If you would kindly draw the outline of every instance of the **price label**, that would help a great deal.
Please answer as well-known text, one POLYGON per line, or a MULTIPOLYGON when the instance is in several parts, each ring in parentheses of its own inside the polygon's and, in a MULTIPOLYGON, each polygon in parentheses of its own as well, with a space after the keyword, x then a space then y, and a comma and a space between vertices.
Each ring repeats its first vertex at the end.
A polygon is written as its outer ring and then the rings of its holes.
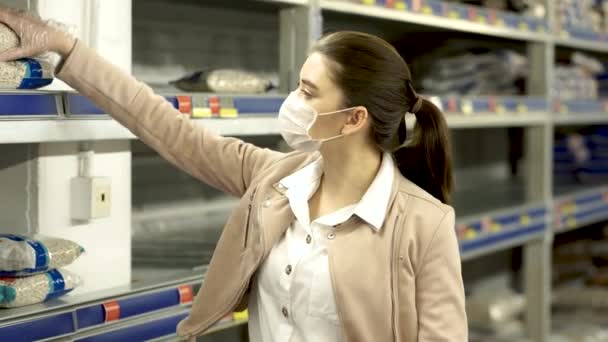
POLYGON ((477 235, 477 232, 473 229, 468 229, 466 233, 465 238, 468 240, 474 239, 477 235))
POLYGON ((471 115, 473 112, 473 105, 471 100, 465 99, 467 100, 461 100, 461 112, 466 115, 471 115))
POLYGON ((520 218, 520 225, 523 226, 527 226, 529 225, 531 220, 529 215, 522 215, 520 218))
POLYGON ((486 24, 487 22, 486 17, 482 15, 478 15, 477 18, 477 22, 481 24, 486 24))
POLYGON ((519 104, 518 104, 516 109, 518 113, 522 114, 528 112, 528 108, 526 104, 522 103, 521 103, 519 104))
POLYGON ((395 9, 400 10, 407 10, 408 8, 406 3, 401 1, 397 1, 395 4, 395 9))
POLYGON ((455 19, 460 19, 460 13, 457 11, 449 11, 448 14, 448 18, 455 19))
POLYGON ((422 13, 425 14, 429 15, 433 14, 433 11, 431 7, 429 6, 423 6, 422 9, 422 13))
POLYGON ((362 0, 362 3, 366 5, 375 5, 375 0, 362 0))
POLYGON ((193 108, 192 115, 193 118, 209 118, 213 116, 210 108, 204 108, 196 107, 198 108, 193 108))
POLYGON ((491 232, 496 233, 500 232, 502 229, 502 225, 498 223, 493 223, 490 228, 491 232))
POLYGON ((520 30, 525 31, 529 31, 529 27, 528 23, 527 23, 523 21, 521 22, 520 22, 518 26, 520 30))
POLYGON ((219 116, 225 118, 234 118, 238 117, 238 110, 235 108, 221 108, 219 112, 219 116))

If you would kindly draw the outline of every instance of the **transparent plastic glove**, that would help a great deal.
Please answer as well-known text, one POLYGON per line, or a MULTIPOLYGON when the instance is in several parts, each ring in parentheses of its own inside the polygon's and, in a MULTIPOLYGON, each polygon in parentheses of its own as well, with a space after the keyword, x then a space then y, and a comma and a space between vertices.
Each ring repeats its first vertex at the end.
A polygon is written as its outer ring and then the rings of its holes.
POLYGON ((56 25, 52 24, 24 11, 16 10, 4 7, 0 7, 0 21, 13 30, 20 37, 20 46, 0 52, 0 62, 4 62, 26 57, 37 56, 49 52, 55 52, 62 56, 67 55, 75 43, 75 39, 56 25))

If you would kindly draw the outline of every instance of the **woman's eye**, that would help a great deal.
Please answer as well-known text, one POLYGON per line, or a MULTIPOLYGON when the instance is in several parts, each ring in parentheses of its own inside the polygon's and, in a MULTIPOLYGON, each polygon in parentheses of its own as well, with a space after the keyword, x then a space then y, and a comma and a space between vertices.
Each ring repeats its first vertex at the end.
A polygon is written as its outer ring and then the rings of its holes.
POLYGON ((311 94, 304 89, 302 88, 300 88, 300 92, 307 98, 311 98, 312 96, 311 94))

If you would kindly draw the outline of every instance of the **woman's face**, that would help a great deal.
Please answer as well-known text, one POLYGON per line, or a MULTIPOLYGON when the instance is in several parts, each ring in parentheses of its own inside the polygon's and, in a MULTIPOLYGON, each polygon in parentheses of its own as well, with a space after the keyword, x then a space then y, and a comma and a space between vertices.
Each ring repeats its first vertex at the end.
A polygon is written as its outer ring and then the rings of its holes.
MULTIPOLYGON (((320 53, 313 53, 308 57, 303 66, 300 73, 300 77, 299 86, 297 90, 298 96, 319 113, 321 114, 335 111, 343 109, 343 93, 332 80, 330 76, 330 71, 328 67, 330 61, 320 53)), ((325 116, 318 116, 309 133, 313 139, 324 139, 333 137, 342 134, 342 130, 350 112, 346 111, 325 116)))

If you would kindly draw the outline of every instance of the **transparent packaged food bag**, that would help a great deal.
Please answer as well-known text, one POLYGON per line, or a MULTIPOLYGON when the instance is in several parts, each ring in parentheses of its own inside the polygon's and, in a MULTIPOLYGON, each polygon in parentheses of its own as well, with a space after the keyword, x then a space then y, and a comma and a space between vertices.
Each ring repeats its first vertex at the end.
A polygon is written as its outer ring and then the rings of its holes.
MULTIPOLYGON (((36 89, 51 84, 53 80, 55 67, 49 58, 44 56, 34 58, 25 58, 14 61, 0 62, 0 89, 36 89)), ((15 32, 5 25, 0 22, 0 51, 7 50, 19 46, 19 39, 15 32)))
POLYGON ((84 248, 78 244, 72 241, 64 239, 42 236, 38 236, 34 238, 21 235, 5 234, 0 234, 0 276, 25 276, 48 271, 48 270, 67 266, 74 262, 80 255, 84 253, 84 248))
POLYGON ((71 291, 82 284, 80 277, 73 273, 63 269, 55 269, 46 272, 26 277, 17 278, 11 277, 0 277, 0 308, 12 308, 41 303, 48 300, 59 297, 71 291))

